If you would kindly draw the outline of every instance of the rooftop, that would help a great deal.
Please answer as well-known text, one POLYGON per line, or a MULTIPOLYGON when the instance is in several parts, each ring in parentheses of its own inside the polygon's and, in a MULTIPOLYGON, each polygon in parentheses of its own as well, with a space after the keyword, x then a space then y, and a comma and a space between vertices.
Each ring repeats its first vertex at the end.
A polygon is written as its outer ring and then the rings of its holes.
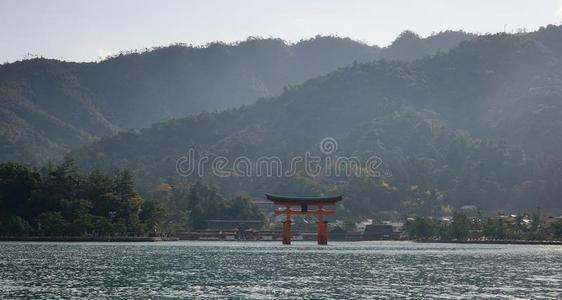
POLYGON ((342 195, 330 196, 311 197, 293 196, 283 196, 268 194, 266 194, 266 198, 274 202, 295 203, 305 204, 328 203, 332 203, 337 202, 342 200, 342 195))

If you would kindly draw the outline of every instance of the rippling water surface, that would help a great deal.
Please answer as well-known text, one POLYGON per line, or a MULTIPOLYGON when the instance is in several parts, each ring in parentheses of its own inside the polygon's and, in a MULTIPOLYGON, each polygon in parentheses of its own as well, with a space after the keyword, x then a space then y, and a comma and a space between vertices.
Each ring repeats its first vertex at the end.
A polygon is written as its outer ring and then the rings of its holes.
POLYGON ((290 246, 283 246, 276 242, 184 242, 151 243, 26 243, 8 242, 0 243, 0 298, 111 298, 184 298, 188 297, 276 299, 280 298, 309 299, 376 298, 534 298, 555 299, 562 294, 562 246, 437 244, 423 244, 404 242, 332 242, 327 246, 318 246, 312 243, 298 242, 290 246))

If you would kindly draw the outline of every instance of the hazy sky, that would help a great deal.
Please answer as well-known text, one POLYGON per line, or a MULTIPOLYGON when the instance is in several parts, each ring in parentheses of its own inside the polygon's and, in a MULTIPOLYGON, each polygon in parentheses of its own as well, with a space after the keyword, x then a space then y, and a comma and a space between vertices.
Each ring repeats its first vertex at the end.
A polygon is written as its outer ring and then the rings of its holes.
POLYGON ((230 42, 244 39, 249 36, 280 37, 291 42, 319 34, 346 36, 372 44, 386 46, 401 32, 410 29, 424 36, 436 31, 450 29, 484 33, 504 31, 504 25, 510 31, 522 28, 533 30, 548 24, 560 24, 562 20, 562 0, 426 0, 412 1, 406 0, 378 1, 287 0, 273 1, 264 0, 216 1, 209 0, 193 1, 155 1, 111 0, 73 1, 52 0, 44 1, 0 0, 0 63, 22 59, 27 53, 40 54, 47 57, 81 61, 95 60, 102 56, 124 50, 164 45, 177 42, 199 45, 218 40, 230 42))

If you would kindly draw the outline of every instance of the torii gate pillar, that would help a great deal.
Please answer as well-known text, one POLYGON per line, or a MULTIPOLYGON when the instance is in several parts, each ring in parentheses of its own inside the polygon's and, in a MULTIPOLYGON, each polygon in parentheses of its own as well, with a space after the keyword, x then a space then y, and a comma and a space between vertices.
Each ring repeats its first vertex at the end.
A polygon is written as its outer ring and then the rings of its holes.
POLYGON ((286 245, 290 245, 291 243, 291 221, 289 217, 289 220, 287 220, 283 221, 282 241, 282 243, 286 245))

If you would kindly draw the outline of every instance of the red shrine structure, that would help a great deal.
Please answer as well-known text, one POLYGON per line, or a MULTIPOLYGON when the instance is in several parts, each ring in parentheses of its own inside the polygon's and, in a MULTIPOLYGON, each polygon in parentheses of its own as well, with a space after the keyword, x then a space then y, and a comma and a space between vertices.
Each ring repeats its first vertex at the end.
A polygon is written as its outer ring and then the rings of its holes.
POLYGON ((317 217, 317 240, 319 245, 326 245, 328 240, 327 227, 327 221, 324 220, 324 216, 335 216, 335 211, 331 210, 325 210, 324 207, 329 206, 333 206, 337 202, 342 200, 342 196, 308 197, 301 197, 281 196, 266 194, 267 199, 273 201, 274 205, 281 206, 273 212, 276 215, 285 215, 286 217, 283 222, 282 243, 287 245, 291 244, 291 215, 312 215, 317 217), (310 205, 317 208, 314 210, 309 210, 310 205), (295 206, 300 208, 300 210, 292 210, 295 206))

